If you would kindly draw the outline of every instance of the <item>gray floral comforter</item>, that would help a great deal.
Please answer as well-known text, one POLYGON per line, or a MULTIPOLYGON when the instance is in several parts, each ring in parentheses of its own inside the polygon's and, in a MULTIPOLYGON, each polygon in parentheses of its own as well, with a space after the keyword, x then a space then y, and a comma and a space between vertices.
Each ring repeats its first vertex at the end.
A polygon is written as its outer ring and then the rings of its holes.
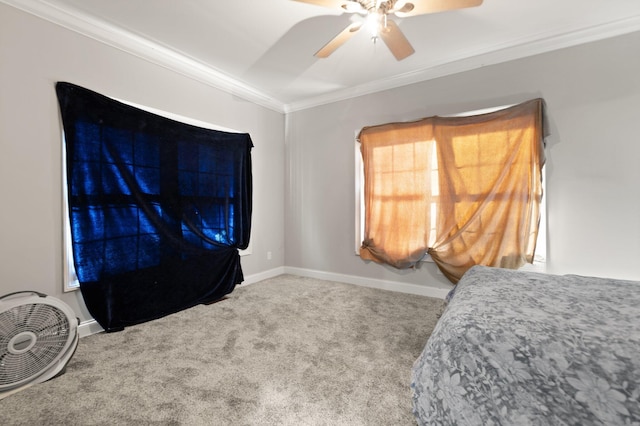
POLYGON ((419 425, 640 425, 640 282, 568 275, 558 276, 477 266, 470 269, 456 286, 455 293, 413 368, 412 379, 414 412, 419 425))

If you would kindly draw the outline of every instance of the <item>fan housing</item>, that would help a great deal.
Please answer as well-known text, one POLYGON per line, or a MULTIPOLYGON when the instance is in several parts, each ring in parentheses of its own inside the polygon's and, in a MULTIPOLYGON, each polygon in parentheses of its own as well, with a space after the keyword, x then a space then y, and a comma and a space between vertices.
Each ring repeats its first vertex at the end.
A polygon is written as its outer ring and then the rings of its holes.
POLYGON ((46 381, 63 373, 67 364, 75 352, 79 339, 78 330, 78 320, 69 306, 57 299, 38 292, 25 291, 8 294, 0 298, 0 400, 29 386, 46 381))

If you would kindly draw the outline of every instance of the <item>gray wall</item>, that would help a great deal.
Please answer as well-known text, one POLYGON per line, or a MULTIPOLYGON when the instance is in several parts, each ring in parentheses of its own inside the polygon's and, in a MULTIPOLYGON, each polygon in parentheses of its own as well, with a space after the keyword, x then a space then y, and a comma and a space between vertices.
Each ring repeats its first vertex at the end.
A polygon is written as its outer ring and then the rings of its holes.
POLYGON ((54 84, 60 80, 68 81, 110 96, 226 127, 250 133, 253 140, 254 212, 252 239, 253 254, 241 258, 245 277, 284 266, 284 114, 255 105, 166 69, 0 3, 0 197, 2 204, 0 211, 0 295, 19 290, 36 290, 62 299, 73 307, 83 321, 90 318, 78 292, 62 294, 62 226, 61 129, 54 84), (266 251, 272 251, 272 260, 267 260, 266 251))
POLYGON ((546 99, 552 134, 547 146, 548 272, 616 277, 640 280, 640 141, 637 128, 640 108, 640 32, 492 66, 370 95, 291 113, 288 117, 287 142, 287 187, 285 264, 290 267, 329 272, 337 275, 354 276, 445 288, 450 286, 431 263, 424 263, 417 270, 400 271, 364 261, 354 255, 354 133, 363 126, 414 119, 434 115, 444 115, 519 102, 538 97, 546 99))
POLYGON ((259 276, 275 271, 318 273, 347 281, 382 280, 396 287, 449 289, 449 284, 428 262, 415 270, 403 271, 362 261, 354 252, 354 134, 362 126, 466 111, 542 97, 547 101, 552 133, 547 150, 548 268, 551 273, 567 273, 640 279, 640 188, 640 143, 636 132, 640 101, 640 33, 636 33, 326 105, 284 115, 240 99, 174 72, 0 3, 0 265, 0 295, 23 289, 38 290, 62 299, 74 308, 82 320, 90 319, 78 292, 62 294, 61 131, 53 83, 62 79, 111 96, 250 133, 254 141, 254 206, 252 242, 253 253, 241 259, 245 276, 259 276))

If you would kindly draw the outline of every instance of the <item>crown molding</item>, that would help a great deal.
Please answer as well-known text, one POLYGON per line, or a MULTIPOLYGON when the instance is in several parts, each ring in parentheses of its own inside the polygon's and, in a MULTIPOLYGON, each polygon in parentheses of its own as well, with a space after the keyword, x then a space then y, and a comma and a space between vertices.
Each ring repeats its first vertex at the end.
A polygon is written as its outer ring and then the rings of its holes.
POLYGON ((640 16, 635 16, 605 24, 558 33, 540 33, 528 38, 515 40, 476 51, 470 51, 456 57, 452 56, 423 69, 297 101, 286 104, 215 69, 178 52, 174 51, 149 40, 83 13, 61 8, 44 0, 0 0, 4 3, 88 37, 153 63, 167 68, 193 79, 245 100, 281 113, 288 113, 311 108, 458 73, 599 40, 640 31, 640 16))
POLYGON ((538 34, 527 39, 516 40, 473 52, 468 52, 458 57, 451 57, 423 69, 360 85, 295 102, 285 105, 285 113, 293 112, 383 91, 467 71, 523 58, 604 39, 640 31, 640 16, 634 16, 629 18, 587 28, 583 28, 556 34, 538 34))
POLYGON ((218 89, 255 104, 283 113, 285 108, 283 103, 211 67, 147 39, 76 10, 72 10, 60 7, 43 0, 0 0, 1 2, 95 40, 133 55, 157 65, 170 69, 190 78, 218 89))

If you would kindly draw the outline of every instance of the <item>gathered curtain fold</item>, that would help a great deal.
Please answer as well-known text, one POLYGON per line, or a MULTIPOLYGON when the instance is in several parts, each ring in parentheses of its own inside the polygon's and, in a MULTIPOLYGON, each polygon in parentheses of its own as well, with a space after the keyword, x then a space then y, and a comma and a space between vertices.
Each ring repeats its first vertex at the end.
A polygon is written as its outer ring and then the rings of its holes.
POLYGON ((544 139, 547 134, 543 99, 536 99, 495 112, 465 117, 429 117, 414 122, 394 123, 364 128, 359 135, 364 171, 365 227, 360 254, 362 258, 402 268, 412 267, 428 253, 446 277, 455 284, 470 266, 478 265, 516 268, 533 261, 540 217, 540 204, 542 197, 542 168, 544 164, 544 139))

